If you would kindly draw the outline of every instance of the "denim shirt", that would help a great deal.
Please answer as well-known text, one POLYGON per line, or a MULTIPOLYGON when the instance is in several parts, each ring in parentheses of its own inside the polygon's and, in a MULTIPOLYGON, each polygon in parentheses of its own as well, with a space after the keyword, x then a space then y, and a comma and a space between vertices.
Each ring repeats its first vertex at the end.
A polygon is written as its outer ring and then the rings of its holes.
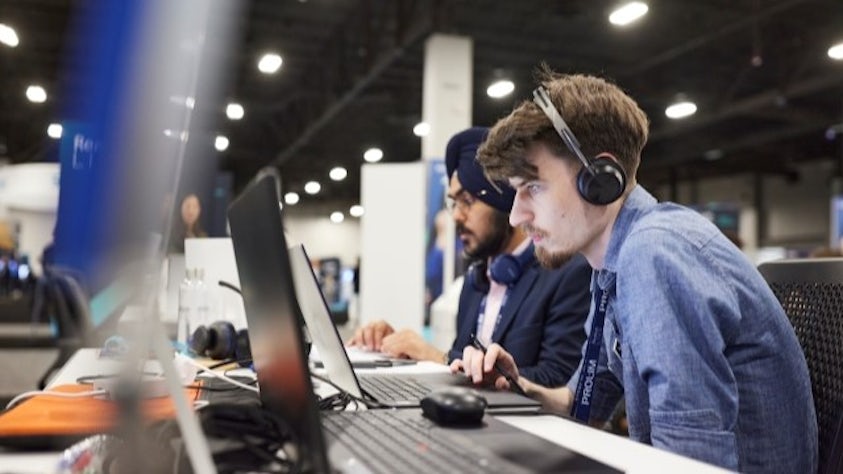
MULTIPOLYGON (((816 473, 818 458, 817 424, 807 366, 795 333, 778 301, 754 266, 714 225, 694 211, 672 203, 658 203, 643 187, 637 186, 628 197, 615 221, 602 268, 593 273, 592 284, 609 293, 604 335, 590 416, 593 422, 606 420, 624 395, 631 439, 740 472, 789 473, 816 473)), ((590 332, 594 303, 586 327, 590 332)), ((576 388, 576 373, 567 386, 576 388)))

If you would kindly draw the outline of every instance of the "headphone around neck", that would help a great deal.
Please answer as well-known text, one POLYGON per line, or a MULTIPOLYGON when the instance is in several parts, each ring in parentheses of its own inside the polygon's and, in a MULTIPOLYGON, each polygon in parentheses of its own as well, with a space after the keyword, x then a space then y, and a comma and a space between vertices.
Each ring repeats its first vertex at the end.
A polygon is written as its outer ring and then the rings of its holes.
MULTIPOLYGON (((525 268, 535 260, 534 249, 532 243, 531 245, 518 255, 508 254, 503 254, 498 256, 493 259, 488 271, 492 280, 500 284, 511 286, 515 285, 523 274, 525 268)), ((487 275, 487 267, 485 261, 481 261, 471 267, 469 280, 476 291, 485 293, 489 291, 489 283, 487 275)))
POLYGON ((550 120, 554 128, 570 151, 579 159, 583 166, 577 176, 577 189, 582 198, 589 203, 597 205, 607 205, 615 201, 622 196, 625 189, 627 180, 625 172, 617 162, 607 157, 600 157, 590 160, 583 154, 578 141, 550 99, 547 91, 544 87, 540 86, 533 91, 533 101, 550 120))

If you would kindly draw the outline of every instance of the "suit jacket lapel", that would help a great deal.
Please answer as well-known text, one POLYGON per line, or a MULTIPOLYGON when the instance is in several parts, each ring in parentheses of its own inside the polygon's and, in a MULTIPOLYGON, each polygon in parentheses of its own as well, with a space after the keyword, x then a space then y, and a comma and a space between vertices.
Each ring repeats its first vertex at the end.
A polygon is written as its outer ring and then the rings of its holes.
POLYGON ((500 321, 494 331, 492 337, 493 342, 500 341, 502 337, 512 324, 518 310, 523 303, 539 274, 538 266, 532 265, 525 269, 524 273, 513 287, 509 289, 509 293, 503 306, 500 321))

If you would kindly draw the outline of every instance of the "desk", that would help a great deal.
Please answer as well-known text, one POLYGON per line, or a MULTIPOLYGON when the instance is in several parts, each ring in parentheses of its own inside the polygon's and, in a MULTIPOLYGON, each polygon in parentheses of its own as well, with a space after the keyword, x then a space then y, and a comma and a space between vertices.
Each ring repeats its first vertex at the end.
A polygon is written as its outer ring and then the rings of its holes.
MULTIPOLYGON (((631 474, 658 472, 679 472, 691 474, 711 474, 729 472, 719 468, 664 451, 558 417, 545 415, 541 416, 499 416, 498 419, 564 447, 591 457, 631 474)), ((116 370, 117 362, 98 358, 98 349, 82 349, 76 353, 51 381, 49 386, 72 383, 80 376, 116 370)), ((28 473, 50 472, 56 467, 60 453, 30 454, 0 453, 0 466, 11 472, 28 473)), ((420 364, 416 366, 405 366, 382 369, 369 369, 381 373, 390 372, 399 373, 440 370, 447 370, 445 366, 434 364, 420 364)), ((154 369, 155 362, 150 364, 149 369, 154 369)))

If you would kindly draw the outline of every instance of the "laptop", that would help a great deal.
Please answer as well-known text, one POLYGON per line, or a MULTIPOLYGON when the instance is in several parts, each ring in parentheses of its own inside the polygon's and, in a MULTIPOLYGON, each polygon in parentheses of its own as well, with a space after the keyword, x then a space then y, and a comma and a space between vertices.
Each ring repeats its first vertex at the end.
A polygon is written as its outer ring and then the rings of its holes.
POLYGON ((228 215, 250 333, 254 366, 260 387, 260 398, 264 408, 286 420, 299 442, 296 451, 302 472, 471 472, 483 471, 512 473, 527 472, 619 472, 601 463, 513 427, 490 416, 485 417, 481 427, 456 429, 439 427, 423 416, 419 409, 322 412, 318 410, 311 380, 301 327, 303 317, 295 291, 288 249, 284 238, 276 188, 272 178, 260 179, 229 206, 228 215))
MULTIPOLYGON (((383 404, 395 407, 418 407, 422 398, 435 389, 447 386, 473 386, 470 380, 462 374, 440 373, 416 374, 356 374, 331 316, 329 308, 320 289, 304 245, 295 245, 288 250, 297 297, 307 327, 321 358, 329 379, 345 391, 360 398, 365 394, 383 404)), ((537 411, 541 406, 538 401, 509 391, 501 391, 492 389, 476 388, 486 398, 490 410, 512 412, 537 411)))

